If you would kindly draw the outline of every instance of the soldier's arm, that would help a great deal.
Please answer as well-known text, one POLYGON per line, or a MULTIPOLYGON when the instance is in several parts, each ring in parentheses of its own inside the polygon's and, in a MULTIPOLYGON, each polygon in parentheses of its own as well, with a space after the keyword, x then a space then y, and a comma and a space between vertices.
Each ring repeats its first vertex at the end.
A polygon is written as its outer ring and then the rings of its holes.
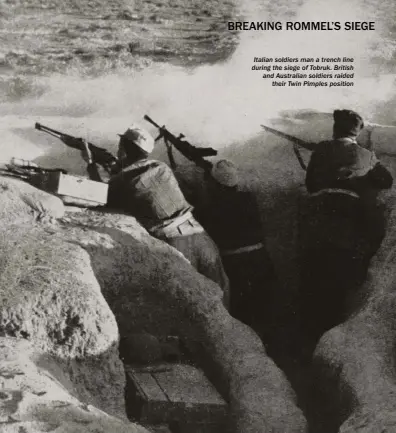
POLYGON ((95 181, 102 182, 102 179, 99 172, 98 167, 96 163, 95 163, 92 162, 87 165, 87 171, 90 179, 95 181))
POLYGON ((89 146, 88 142, 84 139, 82 140, 83 146, 81 150, 81 154, 82 158, 86 161, 87 165, 87 171, 89 178, 90 179, 95 181, 102 182, 102 180, 96 163, 94 162, 92 152, 89 147, 89 146))
POLYGON ((379 162, 377 162, 372 170, 368 171, 367 177, 369 181, 375 188, 382 189, 388 189, 392 187, 393 182, 393 178, 391 174, 386 167, 379 162))
POLYGON ((113 176, 115 177, 111 178, 108 184, 108 188, 107 207, 108 207, 116 209, 122 209, 122 205, 125 201, 127 198, 122 192, 120 182, 117 176, 113 176))
POLYGON ((311 193, 317 192, 319 188, 317 184, 317 170, 319 162, 320 156, 316 153, 318 152, 313 152, 310 159, 309 163, 307 167, 306 175, 305 180, 305 184, 308 192, 311 193))

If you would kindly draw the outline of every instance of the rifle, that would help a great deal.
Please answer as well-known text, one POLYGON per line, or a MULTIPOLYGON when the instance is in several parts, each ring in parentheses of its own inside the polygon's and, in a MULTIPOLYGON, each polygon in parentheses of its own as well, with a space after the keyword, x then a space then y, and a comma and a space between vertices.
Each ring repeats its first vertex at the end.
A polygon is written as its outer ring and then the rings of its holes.
MULTIPOLYGON (((87 143, 88 147, 92 154, 93 162, 102 166, 109 174, 113 174, 119 170, 118 163, 118 159, 105 149, 97 146, 91 143, 87 143)), ((84 141, 82 138, 75 137, 50 128, 39 123, 35 123, 35 127, 36 129, 47 133, 54 136, 62 141, 68 146, 75 149, 79 150, 83 150, 84 146, 85 146, 84 141)))
POLYGON ((67 174, 67 170, 56 168, 54 169, 39 167, 35 162, 14 158, 12 158, 11 163, 0 167, 0 175, 4 176, 17 178, 28 182, 34 184, 35 180, 40 178, 40 175, 44 175, 53 172, 59 172, 67 174))
POLYGON ((158 129, 161 132, 155 140, 157 141, 163 138, 168 150, 168 154, 172 168, 176 168, 176 164, 173 157, 172 150, 172 145, 182 154, 188 159, 193 162, 198 166, 205 169, 211 169, 212 165, 210 162, 205 160, 204 157, 213 156, 217 155, 217 151, 212 148, 199 148, 194 146, 186 140, 182 139, 186 137, 182 134, 177 137, 167 130, 165 126, 160 127, 158 124, 147 115, 143 118, 158 129))
POLYGON ((314 144, 303 140, 296 137, 264 125, 261 125, 262 128, 269 132, 286 139, 293 143, 293 149, 301 167, 305 170, 308 168, 302 158, 299 148, 300 146, 308 150, 313 150, 314 144))

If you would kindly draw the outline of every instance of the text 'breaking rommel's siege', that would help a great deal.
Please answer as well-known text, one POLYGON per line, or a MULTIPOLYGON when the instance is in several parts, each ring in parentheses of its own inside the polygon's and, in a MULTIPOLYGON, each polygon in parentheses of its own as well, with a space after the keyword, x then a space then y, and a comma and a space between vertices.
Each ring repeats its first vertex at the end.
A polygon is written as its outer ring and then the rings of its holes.
POLYGON ((375 30, 375 21, 347 21, 343 22, 337 21, 288 21, 284 22, 278 21, 274 22, 254 21, 227 21, 227 27, 229 31, 269 31, 274 30, 278 31, 282 30, 291 31, 338 31, 342 30, 351 31, 371 31, 375 30))
POLYGON ((347 87, 354 86, 354 58, 344 56, 340 57, 264 57, 254 57, 251 71, 260 71, 262 79, 271 79, 272 86, 287 87, 347 87))

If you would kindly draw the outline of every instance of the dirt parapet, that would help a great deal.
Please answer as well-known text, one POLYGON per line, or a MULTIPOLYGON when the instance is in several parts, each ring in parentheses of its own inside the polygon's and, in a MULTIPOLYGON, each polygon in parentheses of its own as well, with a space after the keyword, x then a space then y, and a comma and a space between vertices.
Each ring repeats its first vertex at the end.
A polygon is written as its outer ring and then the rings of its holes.
MULTIPOLYGON (((33 193, 29 198, 33 201, 43 193, 19 181, 20 194, 14 194, 12 199, 6 203, 14 203, 14 207, 3 208, 6 217, 0 226, 0 293, 1 298, 0 319, 0 333, 4 336, 23 338, 31 341, 38 350, 56 357, 66 377, 70 378, 74 386, 74 396, 89 404, 93 404, 109 413, 125 417, 124 396, 125 374, 118 353, 119 334, 115 318, 104 298, 91 267, 89 255, 80 247, 53 237, 55 224, 39 223, 33 221, 32 215, 33 209, 23 195, 31 188, 33 193), (10 213, 7 219, 7 209, 10 213)), ((59 199, 46 194, 56 204, 59 199)), ((18 190, 18 183, 14 183, 13 189, 18 190)))
POLYGON ((71 432, 80 433, 105 433, 109 432, 126 433, 149 433, 143 427, 123 421, 106 413, 87 403, 78 399, 75 395, 74 384, 68 378, 56 359, 35 349, 32 344, 25 340, 7 337, 0 337, 0 375, 1 425, 0 429, 2 433, 24 432, 29 433, 55 431, 61 433, 71 432))
POLYGON ((259 338, 251 329, 232 318, 223 306, 221 290, 217 285, 195 271, 177 251, 165 244, 149 236, 132 217, 85 211, 66 217, 70 220, 62 235, 76 240, 89 252, 92 264, 105 296, 118 321, 122 337, 132 333, 147 332, 156 335, 179 335, 194 353, 218 388, 229 403, 233 432, 305 432, 306 421, 295 402, 295 396, 285 376, 267 355, 259 338))
POLYGON ((49 220, 59 218, 63 216, 65 211, 63 203, 60 198, 37 189, 27 183, 21 181, 10 177, 0 177, 0 199, 1 203, 0 212, 0 220, 3 227, 6 224, 14 224, 26 222, 32 222, 36 220, 49 220))
POLYGON ((396 261, 396 229, 395 195, 393 191, 393 197, 388 199, 388 208, 392 209, 388 223, 387 233, 382 245, 370 265, 367 281, 359 293, 355 293, 349 304, 352 311, 348 320, 325 334, 320 341, 315 351, 314 360, 319 387, 326 390, 322 403, 322 423, 327 425, 326 432, 338 431, 342 433, 359 432, 363 433, 390 432, 396 428, 394 395, 396 391, 394 365, 395 361, 394 346, 396 323, 395 309, 396 297, 394 290, 396 282, 396 270, 394 265, 396 261), (333 426, 327 424, 330 419, 334 420, 333 426))
MULTIPOLYGON (((0 311, 0 329, 3 335, 31 340, 37 350, 54 358, 56 377, 74 398, 113 414, 124 416, 124 372, 118 354, 118 329, 113 310, 122 336, 144 331, 157 335, 179 335, 213 376, 213 380, 230 404, 231 432, 305 432, 306 423, 301 411, 296 407, 294 394, 284 375, 268 357, 257 335, 245 326, 231 318, 223 306, 221 288, 195 271, 181 254, 166 244, 153 238, 131 217, 95 211, 68 212, 65 217, 52 224, 32 222, 22 218, 32 211, 22 208, 18 211, 23 222, 4 225, 0 232, 1 264, 0 270, 2 303, 0 311)), ((26 418, 29 422, 36 422, 34 417, 30 411, 26 418)), ((21 396, 24 392, 15 388, 16 393, 21 396)))

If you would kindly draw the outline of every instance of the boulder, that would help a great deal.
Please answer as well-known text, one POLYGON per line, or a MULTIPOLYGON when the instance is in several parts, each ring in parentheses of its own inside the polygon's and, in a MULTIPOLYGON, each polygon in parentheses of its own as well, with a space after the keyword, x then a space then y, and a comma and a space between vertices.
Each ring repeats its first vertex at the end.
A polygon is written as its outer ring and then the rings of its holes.
POLYGON ((125 433, 149 433, 143 427, 121 420, 108 414, 85 401, 80 400, 75 396, 74 383, 66 376, 57 359, 41 351, 25 340, 9 337, 0 337, 0 383, 1 387, 0 396, 0 432, 5 433, 23 432, 27 433, 46 432, 55 431, 61 433, 71 432, 76 433, 106 433, 110 432, 125 433))
POLYGON ((62 217, 64 214, 64 206, 61 199, 38 189, 23 181, 10 177, 0 176, 0 201, 2 205, 0 208, 0 221, 4 224, 13 224, 38 220, 50 220, 62 217))
POLYGON ((55 357, 65 376, 69 377, 74 386, 74 396, 109 413, 125 417, 124 398, 125 374, 118 353, 119 334, 115 318, 103 296, 90 264, 89 254, 77 245, 52 236, 53 225, 43 224, 1 225, 0 234, 0 335, 29 339, 38 349, 55 357))

